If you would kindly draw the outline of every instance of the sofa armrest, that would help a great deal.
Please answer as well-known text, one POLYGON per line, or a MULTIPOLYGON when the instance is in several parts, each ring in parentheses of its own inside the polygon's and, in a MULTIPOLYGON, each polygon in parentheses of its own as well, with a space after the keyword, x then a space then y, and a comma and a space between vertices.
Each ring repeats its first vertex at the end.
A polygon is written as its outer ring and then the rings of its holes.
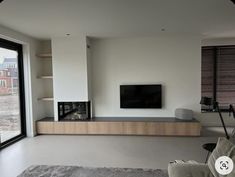
POLYGON ((208 165, 201 163, 190 163, 184 162, 186 163, 170 163, 168 166, 168 171, 169 177, 214 177, 211 172, 208 166, 208 165))

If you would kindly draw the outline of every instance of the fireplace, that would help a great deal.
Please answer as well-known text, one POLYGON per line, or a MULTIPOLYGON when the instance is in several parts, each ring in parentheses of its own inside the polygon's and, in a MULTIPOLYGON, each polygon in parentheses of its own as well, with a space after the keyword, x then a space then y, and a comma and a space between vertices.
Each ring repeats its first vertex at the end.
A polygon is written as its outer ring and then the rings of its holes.
POLYGON ((90 101, 86 102, 58 102, 58 113, 59 121, 74 121, 85 120, 89 120, 91 119, 90 112, 90 101))

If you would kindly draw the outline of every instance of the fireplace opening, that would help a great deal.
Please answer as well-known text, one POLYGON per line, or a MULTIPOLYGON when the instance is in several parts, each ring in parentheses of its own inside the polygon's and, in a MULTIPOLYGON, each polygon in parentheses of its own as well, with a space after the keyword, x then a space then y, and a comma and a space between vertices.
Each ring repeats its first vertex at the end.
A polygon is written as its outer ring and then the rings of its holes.
POLYGON ((60 121, 74 121, 85 120, 89 120, 91 119, 90 110, 90 101, 86 102, 58 102, 58 116, 60 121))

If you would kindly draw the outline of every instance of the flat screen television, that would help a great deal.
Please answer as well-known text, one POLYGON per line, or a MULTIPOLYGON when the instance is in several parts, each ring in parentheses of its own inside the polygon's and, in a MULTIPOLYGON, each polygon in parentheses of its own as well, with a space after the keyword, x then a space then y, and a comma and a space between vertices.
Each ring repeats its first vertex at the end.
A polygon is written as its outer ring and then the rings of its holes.
POLYGON ((161 108, 162 106, 161 85, 120 85, 120 107, 123 108, 161 108))

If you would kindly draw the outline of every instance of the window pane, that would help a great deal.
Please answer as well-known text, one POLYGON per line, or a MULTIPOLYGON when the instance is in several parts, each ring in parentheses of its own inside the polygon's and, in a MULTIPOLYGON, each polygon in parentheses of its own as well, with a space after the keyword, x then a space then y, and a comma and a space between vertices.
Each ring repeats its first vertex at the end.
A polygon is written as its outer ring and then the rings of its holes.
POLYGON ((19 90, 18 73, 18 69, 17 60, 18 55, 17 51, 5 49, 6 48, 0 48, 0 109, 0 134, 1 142, 4 142, 16 136, 21 134, 20 114, 19 97, 19 90))

